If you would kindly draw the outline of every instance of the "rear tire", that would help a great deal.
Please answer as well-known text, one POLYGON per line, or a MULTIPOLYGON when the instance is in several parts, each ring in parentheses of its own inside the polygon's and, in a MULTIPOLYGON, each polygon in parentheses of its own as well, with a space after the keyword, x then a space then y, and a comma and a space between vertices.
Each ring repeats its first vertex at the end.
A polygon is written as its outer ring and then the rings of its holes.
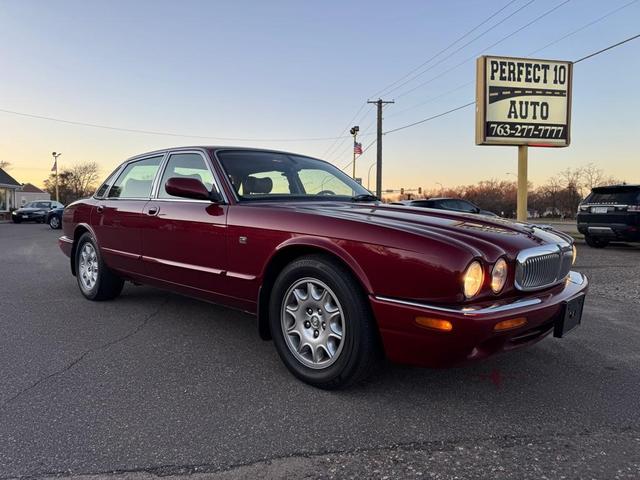
POLYGON ((590 235, 585 235, 585 241, 587 245, 593 248, 604 248, 609 244, 609 240, 597 237, 589 236, 590 235))
POLYGON ((104 263, 96 242, 92 235, 87 231, 79 239, 76 249, 75 261, 77 282, 81 292, 87 299, 97 301, 109 300, 118 296, 121 292, 124 285, 124 281, 110 270, 104 263))
POLYGON ((338 389, 363 380, 369 375, 381 356, 381 351, 377 328, 365 295, 358 286, 357 279, 343 266, 329 257, 321 255, 312 255, 298 258, 284 268, 274 283, 269 310, 269 324, 276 349, 286 367, 299 379, 311 385, 325 389, 338 389))

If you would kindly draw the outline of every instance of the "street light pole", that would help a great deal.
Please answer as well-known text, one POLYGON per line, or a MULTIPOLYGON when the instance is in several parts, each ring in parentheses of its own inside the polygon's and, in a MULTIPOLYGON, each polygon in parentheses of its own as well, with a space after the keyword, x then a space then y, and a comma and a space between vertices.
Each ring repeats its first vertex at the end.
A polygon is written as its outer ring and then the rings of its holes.
POLYGON ((374 166, 376 166, 376 162, 375 162, 371 164, 368 170, 367 181, 367 189, 370 190, 370 177, 371 171, 374 166))
POLYGON ((440 186, 440 194, 442 195, 444 189, 442 183, 438 182, 435 183, 440 186))
POLYGON ((350 133, 352 134, 354 142, 353 149, 353 154, 352 177, 355 181, 356 175, 356 155, 357 137, 359 130, 359 126, 356 125, 351 128, 350 133))
POLYGON ((56 202, 59 202, 59 194, 58 173, 58 167, 57 160, 61 153, 52 152, 52 155, 54 159, 54 164, 52 169, 55 171, 55 184, 56 202))

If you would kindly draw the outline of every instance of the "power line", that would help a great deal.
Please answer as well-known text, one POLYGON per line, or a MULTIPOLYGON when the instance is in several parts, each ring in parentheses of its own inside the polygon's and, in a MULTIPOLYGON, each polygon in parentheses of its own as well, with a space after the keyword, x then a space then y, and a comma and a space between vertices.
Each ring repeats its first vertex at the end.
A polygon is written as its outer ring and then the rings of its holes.
MULTIPOLYGON (((424 82, 417 85, 397 95, 396 98, 402 97, 422 87, 443 76, 451 71, 468 62, 475 59, 479 55, 487 50, 496 46, 537 22, 552 13, 566 4, 571 0, 565 0, 565 1, 546 11, 537 17, 507 35, 496 42, 485 48, 480 52, 470 57, 424 82)), ((444 61, 450 57, 445 57, 444 61)))
POLYGON ((349 136, 329 137, 288 138, 275 139, 259 138, 216 137, 177 133, 117 127, 105 125, 71 120, 27 113, 4 109, 0 109, 0 112, 20 116, 74 125, 103 129, 133 133, 175 137, 211 140, 236 141, 245 142, 293 142, 334 140, 344 138, 350 138, 349 136))
MULTIPOLYGON (((345 128, 340 131, 339 135, 344 135, 351 127, 352 122, 356 119, 362 110, 367 106, 367 102, 363 102, 359 109, 353 117, 349 122, 345 128)), ((337 137, 332 144, 329 147, 323 154, 323 157, 326 157, 336 144, 336 143, 338 139, 337 137)))
POLYGON ((529 56, 533 55, 551 46, 556 44, 565 39, 576 34, 585 29, 597 23, 626 8, 639 1, 640 0, 633 0, 629 2, 585 24, 574 30, 551 42, 536 50, 529 53, 529 56))
MULTIPOLYGON (((389 88, 393 87, 397 84, 418 71, 440 55, 448 50, 460 41, 488 22, 518 0, 512 0, 471 29, 451 43, 446 47, 435 54, 399 79, 383 88, 383 89, 370 96, 372 98, 387 94, 392 91, 406 84, 406 82, 388 91, 389 88)), ((476 40, 524 8, 536 0, 532 0, 492 27, 470 41, 472 42, 476 40)), ((411 81, 424 73, 423 72, 407 81, 411 81)), ((466 43, 462 48, 470 43, 466 43)))
POLYGON ((466 104, 462 105, 441 113, 437 114, 419 121, 390 130, 384 132, 385 135, 391 133, 397 132, 397 131, 412 127, 413 126, 424 123, 429 121, 449 114, 475 104, 475 100, 466 104))
MULTIPOLYGON (((531 52, 526 56, 531 56, 576 34, 600 22, 639 1, 640 0, 633 0, 615 9, 610 11, 603 15, 558 38, 553 41, 548 43, 542 47, 531 52)), ((424 105, 450 94, 474 83, 476 81, 471 81, 426 100, 402 110, 395 112, 388 116, 396 116, 424 105)))
MULTIPOLYGON (((382 90, 370 96, 370 98, 374 98, 380 96, 383 92, 387 90, 422 68, 433 60, 492 19, 518 0, 511 0, 504 6, 495 12, 480 23, 450 44, 445 48, 434 55, 417 67, 399 79, 383 88, 382 90)), ((476 37, 461 47, 463 48, 479 38, 505 21, 535 1, 531 0, 530 1, 476 37)), ((343 145, 348 137, 345 137, 340 143, 337 138, 324 153, 323 157, 327 157, 331 151, 332 157, 340 147, 340 145, 343 145)), ((366 104, 366 101, 356 113, 348 124, 340 133, 340 136, 347 132, 358 115, 363 109, 366 104)), ((347 147, 339 151, 338 158, 348 148, 347 147)), ((410 81, 425 73, 428 69, 409 80, 410 81)), ((390 90, 390 92, 406 84, 406 82, 390 90)))
POLYGON ((622 45, 635 39, 640 38, 640 34, 635 35, 624 40, 612 45, 590 54, 583 57, 573 62, 575 64, 576 64, 605 52, 622 45))
MULTIPOLYGON (((475 100, 463 105, 453 108, 449 110, 432 116, 388 131, 384 132, 385 135, 391 133, 393 133, 408 128, 436 119, 465 108, 475 104, 475 100)), ((636 39, 640 38, 640 34, 638 34, 628 38, 585 56, 573 62, 575 64, 594 57, 636 39)))

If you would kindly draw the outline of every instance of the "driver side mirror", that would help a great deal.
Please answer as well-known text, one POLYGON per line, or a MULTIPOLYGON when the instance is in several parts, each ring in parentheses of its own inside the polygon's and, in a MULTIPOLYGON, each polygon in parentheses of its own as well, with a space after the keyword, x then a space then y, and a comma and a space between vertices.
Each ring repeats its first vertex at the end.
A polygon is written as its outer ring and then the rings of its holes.
POLYGON ((188 178, 174 177, 169 179, 168 179, 165 185, 165 191, 172 196, 200 200, 208 200, 215 203, 222 203, 222 196, 217 192, 210 192, 201 181, 193 178, 188 178))

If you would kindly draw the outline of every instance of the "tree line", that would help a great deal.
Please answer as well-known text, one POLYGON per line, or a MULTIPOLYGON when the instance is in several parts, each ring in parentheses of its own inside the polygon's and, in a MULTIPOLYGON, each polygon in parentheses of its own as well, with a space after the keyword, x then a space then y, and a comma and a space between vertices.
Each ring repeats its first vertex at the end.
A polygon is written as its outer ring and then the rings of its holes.
MULTIPOLYGON (((531 217, 543 217, 574 218, 581 200, 586 197, 593 187, 624 183, 607 175, 593 164, 589 164, 583 167, 575 168, 568 168, 548 179, 546 183, 536 188, 529 182, 528 195, 528 210, 531 217)), ((465 199, 477 204, 480 208, 494 212, 504 217, 515 218, 516 214, 517 194, 517 181, 491 179, 481 181, 476 184, 429 190, 419 197, 414 196, 410 198, 452 197, 465 199)), ((407 194, 400 199, 408 199, 407 194)))

